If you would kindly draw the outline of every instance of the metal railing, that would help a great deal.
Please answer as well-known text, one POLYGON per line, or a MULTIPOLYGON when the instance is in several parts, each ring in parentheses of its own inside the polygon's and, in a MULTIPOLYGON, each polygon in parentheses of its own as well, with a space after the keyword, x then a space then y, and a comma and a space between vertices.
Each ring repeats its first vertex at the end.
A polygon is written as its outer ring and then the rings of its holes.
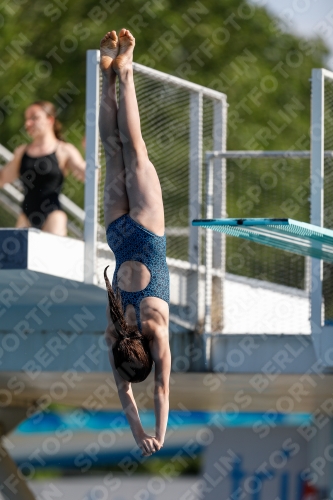
MULTIPOLYGON (((332 148, 333 142, 332 125, 333 72, 323 69, 313 69, 311 80, 312 91, 311 102, 311 223, 323 227, 333 228, 328 216, 331 209, 332 191, 332 163, 327 162, 327 153, 324 148, 332 148)), ((332 322, 326 323, 326 306, 332 319, 332 303, 327 307, 327 301, 332 301, 333 290, 332 280, 330 276, 330 266, 318 259, 312 258, 311 263, 311 279, 312 283, 311 294, 311 326, 316 353, 325 366, 333 366, 332 359, 325 355, 332 350, 333 342, 332 338, 333 329, 332 322)))
MULTIPOLYGON (((224 150, 226 145, 227 108, 226 95, 219 92, 135 63, 133 65, 135 74, 141 74, 154 81, 187 90, 189 94, 189 145, 188 172, 188 227, 166 227, 166 236, 188 236, 188 259, 182 263, 190 263, 192 267, 187 276, 187 288, 184 292, 191 302, 190 307, 192 311, 196 310, 186 324, 196 325, 199 320, 203 323, 203 294, 200 294, 200 274, 198 270, 202 262, 202 241, 200 229, 191 225, 191 220, 202 215, 203 171, 203 101, 206 97, 212 101, 212 144, 215 149, 224 150)), ((87 58, 87 95, 86 138, 87 178, 85 189, 85 208, 86 212, 85 235, 86 248, 85 267, 85 283, 98 283, 96 272, 98 268, 98 222, 96 218, 98 201, 96 191, 97 178, 100 172, 97 142, 98 127, 99 87, 99 51, 88 51, 87 58)), ((214 253, 217 269, 223 266, 222 247, 216 243, 214 253)), ((220 169, 221 183, 222 185, 222 169, 220 169)), ((220 165, 224 162, 217 160, 220 165)), ((216 235, 217 241, 221 237, 216 235)), ((222 217, 222 208, 220 212, 222 217)))
MULTIPOLYGON (((286 158, 295 159, 300 158, 311 159, 311 151, 290 151, 207 151, 205 156, 206 162, 206 219, 218 218, 214 209, 214 204, 216 196, 214 192, 216 188, 215 159, 221 159, 225 160, 229 159, 280 158, 286 158)), ((211 367, 211 358, 212 330, 212 283, 214 263, 213 261, 214 233, 211 229, 206 231, 205 250, 205 311, 204 334, 205 365, 208 371, 211 367)), ((227 197, 226 182, 221 185, 221 195, 224 201, 224 207, 221 218, 226 217, 226 201, 227 197)), ((223 299, 224 293, 223 286, 225 279, 225 270, 222 266, 222 277, 221 282, 222 290, 221 295, 223 312, 223 299)), ((222 252, 224 256, 226 252, 225 243, 225 235, 222 235, 222 252)), ((222 178, 226 178, 226 164, 223 162, 223 169, 222 178)), ((324 156, 333 157, 333 151, 326 151, 324 156)), ((309 289, 309 278, 304 281, 309 289)))

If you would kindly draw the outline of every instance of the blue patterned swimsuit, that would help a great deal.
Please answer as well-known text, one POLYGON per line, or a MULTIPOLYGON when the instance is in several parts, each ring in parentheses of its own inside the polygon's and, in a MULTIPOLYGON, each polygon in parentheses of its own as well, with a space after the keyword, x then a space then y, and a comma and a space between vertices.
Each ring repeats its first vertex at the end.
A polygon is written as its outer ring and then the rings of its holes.
POLYGON ((127 214, 125 214, 111 223, 106 230, 106 235, 107 241, 116 258, 116 266, 113 278, 112 285, 114 290, 119 288, 124 312, 126 311, 127 305, 132 304, 135 310, 138 327, 141 333, 140 304, 143 298, 148 297, 158 297, 165 301, 169 304, 169 273, 166 261, 166 237, 157 235, 144 227, 135 221, 127 214), (117 278, 117 274, 120 267, 125 261, 137 261, 145 265, 150 272, 151 278, 147 287, 142 290, 134 292, 127 292, 118 287, 117 278))

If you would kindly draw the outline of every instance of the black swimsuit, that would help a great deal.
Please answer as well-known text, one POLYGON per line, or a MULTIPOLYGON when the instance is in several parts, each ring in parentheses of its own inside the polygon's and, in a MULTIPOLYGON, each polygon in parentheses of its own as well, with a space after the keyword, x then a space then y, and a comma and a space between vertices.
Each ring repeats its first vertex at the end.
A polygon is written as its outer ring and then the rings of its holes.
POLYGON ((24 199, 22 205, 22 210, 29 220, 32 227, 41 229, 45 222, 48 215, 55 210, 61 210, 59 199, 59 195, 64 181, 64 176, 59 166, 55 151, 49 155, 38 157, 32 157, 24 153, 21 163, 20 170, 20 178, 24 187, 24 199))

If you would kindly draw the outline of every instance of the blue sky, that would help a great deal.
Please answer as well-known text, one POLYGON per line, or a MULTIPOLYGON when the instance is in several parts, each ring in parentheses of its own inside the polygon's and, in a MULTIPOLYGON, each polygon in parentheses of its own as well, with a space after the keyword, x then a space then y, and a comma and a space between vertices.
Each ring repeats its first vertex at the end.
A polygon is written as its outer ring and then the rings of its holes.
POLYGON ((316 34, 320 34, 332 51, 327 61, 327 69, 333 70, 333 0, 251 0, 254 5, 264 6, 270 11, 281 18, 289 28, 289 30, 308 38, 314 37, 316 34))

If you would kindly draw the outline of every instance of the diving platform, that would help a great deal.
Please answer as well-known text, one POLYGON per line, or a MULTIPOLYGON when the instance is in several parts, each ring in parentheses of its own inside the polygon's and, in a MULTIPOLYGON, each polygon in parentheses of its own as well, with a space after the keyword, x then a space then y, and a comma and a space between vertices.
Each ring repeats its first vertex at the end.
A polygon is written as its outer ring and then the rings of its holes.
MULTIPOLYGON (((79 313, 94 317, 94 326, 97 331, 105 331, 105 315, 106 293, 104 288, 84 281, 84 257, 85 245, 83 241, 71 238, 58 236, 30 228, 28 229, 0 229, 0 333, 13 332, 19 335, 23 335, 27 332, 60 329, 67 331, 76 331, 75 315, 79 313)), ((113 266, 112 258, 110 259, 111 271, 113 266)))
POLYGON ((324 260, 328 262, 333 262, 333 230, 324 228, 303 222, 287 218, 227 218, 225 219, 199 219, 193 220, 192 225, 221 232, 228 235, 237 237, 301 255, 324 260))
MULTIPOLYGON (((0 333, 16 333, 23 336, 25 331, 36 332, 46 332, 61 329, 66 332, 77 332, 88 327, 84 325, 91 324, 91 329, 103 333, 106 323, 105 310, 107 302, 103 273, 104 267, 109 266, 108 274, 111 278, 115 267, 115 260, 113 254, 106 244, 99 244, 98 257, 94 282, 87 281, 85 275, 85 243, 81 240, 53 235, 33 228, 27 229, 0 229, 0 333)), ((309 318, 309 297, 305 291, 227 273, 224 278, 226 295, 224 319, 227 333, 242 334, 311 334, 309 318), (242 315, 234 315, 234 308, 244 309, 244 303, 251 304, 251 309, 242 315), (276 314, 277 303, 284 309, 284 316, 276 314), (265 319, 260 319, 260 307, 265 307, 265 319)), ((167 258, 170 275, 170 296, 171 300, 170 323, 170 332, 193 332, 197 327, 193 310, 202 309, 203 303, 199 304, 193 302, 193 286, 199 287, 199 296, 203 297, 205 282, 205 266, 195 266, 179 259, 167 258)), ((221 280, 221 270, 214 269, 212 275, 221 280)))
MULTIPOLYGON (((106 297, 104 283, 86 283, 84 273, 84 243, 78 240, 56 236, 34 229, 1 229, 0 234, 1 261, 0 278, 0 400, 3 413, 32 408, 55 402, 83 407, 93 401, 101 408, 119 409, 120 405, 108 358, 104 337, 106 297)), ((333 362, 330 358, 318 361, 309 323, 303 325, 303 331, 288 329, 289 319, 287 314, 279 324, 280 313, 275 318, 273 307, 269 313, 269 303, 294 304, 306 318, 307 296, 286 287, 265 286, 258 280, 236 278, 226 274, 226 282, 229 301, 226 308, 226 323, 233 334, 212 334, 211 374, 205 372, 205 352, 203 348, 203 336, 195 336, 190 326, 175 330, 176 322, 170 324, 170 344, 172 353, 171 408, 177 409, 182 404, 191 409, 210 409, 216 411, 224 404, 231 403, 240 390, 249 391, 251 402, 248 411, 268 411, 278 391, 282 394, 306 372, 316 379, 316 389, 310 387, 306 397, 301 398, 300 411, 310 411, 325 396, 331 376, 324 365, 333 362), (238 312, 246 301, 255 305, 259 297, 266 301, 266 317, 260 328, 257 322, 258 311, 248 317, 245 325, 241 322, 247 313, 234 315, 235 299, 239 299, 238 312), (262 394, 258 378, 258 370, 268 383, 262 394), (275 321, 275 335, 267 334, 267 325, 275 321), (247 333, 252 320, 252 334, 247 333)), ((173 307, 186 304, 187 280, 191 280, 195 271, 204 287, 205 268, 193 269, 186 263, 169 259, 173 307)), ((153 375, 147 381, 134 389, 142 400, 140 404, 152 405, 149 389, 153 375)), ((113 271, 114 261, 110 250, 101 265, 101 274, 105 264, 111 264, 110 276, 113 271)))

